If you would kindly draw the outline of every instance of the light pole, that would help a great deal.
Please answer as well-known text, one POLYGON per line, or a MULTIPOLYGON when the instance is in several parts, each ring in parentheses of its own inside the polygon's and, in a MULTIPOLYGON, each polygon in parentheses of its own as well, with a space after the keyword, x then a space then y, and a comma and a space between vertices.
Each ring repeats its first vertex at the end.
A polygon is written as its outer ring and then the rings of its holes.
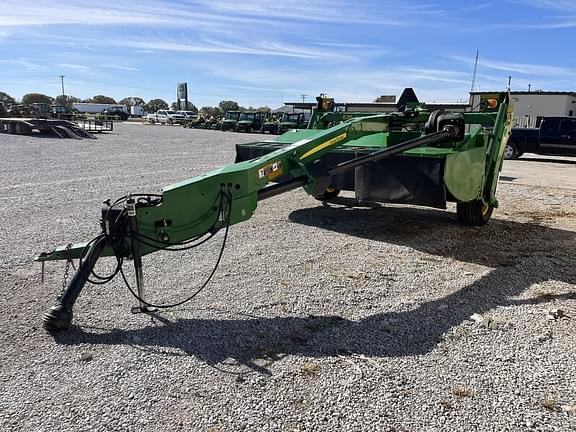
POLYGON ((62 94, 63 98, 65 96, 64 85, 64 80, 65 76, 63 75, 61 75, 59 76, 61 80, 62 94))

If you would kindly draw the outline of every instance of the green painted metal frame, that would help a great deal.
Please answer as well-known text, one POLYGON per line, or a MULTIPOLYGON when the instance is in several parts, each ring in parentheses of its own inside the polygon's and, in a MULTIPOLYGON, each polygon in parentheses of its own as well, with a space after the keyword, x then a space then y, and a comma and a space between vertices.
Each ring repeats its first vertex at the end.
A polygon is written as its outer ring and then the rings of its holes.
MULTIPOLYGON (((412 138, 420 133, 389 131, 390 122, 399 120, 388 113, 349 119, 326 130, 304 130, 279 136, 277 143, 282 144, 280 148, 259 158, 229 165, 166 187, 162 191, 161 203, 151 206, 144 205, 136 208, 139 233, 153 239, 160 244, 164 242, 182 242, 205 233, 211 228, 223 228, 227 222, 223 220, 216 220, 222 193, 230 193, 233 202, 228 208, 230 226, 250 219, 257 208, 258 192, 286 173, 296 178, 304 176, 309 180, 304 189, 312 193, 316 179, 306 170, 306 165, 332 151, 346 152, 361 148, 371 152, 412 138), (170 220, 170 224, 162 224, 157 222, 170 220)), ((404 156, 442 158, 447 160, 445 183, 455 197, 464 201, 481 198, 486 204, 497 205, 495 194, 499 172, 501 168, 506 135, 509 131, 510 111, 506 98, 497 113, 466 113, 462 116, 467 124, 491 124, 491 129, 475 128, 461 141, 452 143, 448 146, 417 148, 405 152, 404 156), (472 172, 473 181, 463 187, 462 177, 470 174, 470 168, 476 165, 472 172)), ((81 257, 86 247, 86 242, 68 246, 62 246, 51 252, 42 254, 38 257, 38 261, 63 260, 81 257)), ((142 244, 142 256, 160 249, 142 244)), ((419 113, 420 118, 407 118, 406 122, 422 121, 428 113, 419 113)), ((107 256, 115 255, 110 245, 101 254, 107 256)), ((128 243, 126 249, 131 250, 128 243)))

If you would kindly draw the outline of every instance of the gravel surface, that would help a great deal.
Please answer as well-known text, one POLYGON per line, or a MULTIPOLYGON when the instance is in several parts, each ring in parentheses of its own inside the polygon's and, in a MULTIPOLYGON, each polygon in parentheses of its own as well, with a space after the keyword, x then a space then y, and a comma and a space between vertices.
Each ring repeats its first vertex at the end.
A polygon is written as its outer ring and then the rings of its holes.
MULTIPOLYGON (((258 140, 262 136, 119 123, 114 133, 99 136, 97 140, 68 140, 0 135, 0 216, 2 220, 0 242, 1 337, 0 364, 0 431, 397 431, 576 431, 576 230, 575 189, 518 182, 514 167, 525 169, 534 161, 507 161, 499 193, 501 204, 489 226, 471 229, 457 225, 453 206, 446 211, 403 206, 360 206, 347 196, 326 207, 299 190, 264 201, 250 221, 231 228, 226 253, 212 283, 190 304, 152 316, 130 314, 135 302, 118 279, 105 286, 87 286, 75 306, 75 328, 52 337, 41 328, 41 317, 61 290, 64 262, 47 264, 45 284, 40 283, 40 267, 31 260, 35 254, 72 241, 88 240, 97 234, 101 201, 131 192, 158 192, 161 187, 233 161, 235 143, 258 140)), ((218 252, 219 240, 192 254, 154 254, 143 259, 150 298, 169 302, 188 294, 209 272, 218 252)), ((575 182, 576 162, 565 159, 539 163, 554 173, 559 165, 575 182)))

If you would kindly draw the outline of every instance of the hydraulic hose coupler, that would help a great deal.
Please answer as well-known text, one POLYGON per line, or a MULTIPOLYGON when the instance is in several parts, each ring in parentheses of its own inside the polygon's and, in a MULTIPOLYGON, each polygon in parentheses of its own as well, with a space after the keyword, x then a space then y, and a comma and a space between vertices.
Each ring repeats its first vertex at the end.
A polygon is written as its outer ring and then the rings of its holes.
MULTIPOLYGON (((133 197, 128 197, 126 204, 126 209, 128 220, 128 225, 130 232, 132 236, 138 235, 138 228, 136 210, 136 203, 133 197)), ((139 255, 139 248, 136 250, 132 250, 133 255, 135 253, 139 255)), ((133 238, 133 243, 137 243, 134 237, 133 238)))
POLYGON ((127 214, 129 218, 137 217, 136 216, 136 204, 134 198, 131 197, 127 199, 126 206, 127 214))

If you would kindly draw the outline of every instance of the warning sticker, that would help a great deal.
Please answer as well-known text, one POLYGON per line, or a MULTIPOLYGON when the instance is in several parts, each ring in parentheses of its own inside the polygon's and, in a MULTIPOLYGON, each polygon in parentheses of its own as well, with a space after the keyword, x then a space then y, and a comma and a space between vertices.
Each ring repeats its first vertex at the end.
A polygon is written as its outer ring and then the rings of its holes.
POLYGON ((282 161, 278 161, 259 169, 259 177, 260 179, 268 176, 268 180, 271 180, 282 175, 283 172, 282 167, 282 161))

